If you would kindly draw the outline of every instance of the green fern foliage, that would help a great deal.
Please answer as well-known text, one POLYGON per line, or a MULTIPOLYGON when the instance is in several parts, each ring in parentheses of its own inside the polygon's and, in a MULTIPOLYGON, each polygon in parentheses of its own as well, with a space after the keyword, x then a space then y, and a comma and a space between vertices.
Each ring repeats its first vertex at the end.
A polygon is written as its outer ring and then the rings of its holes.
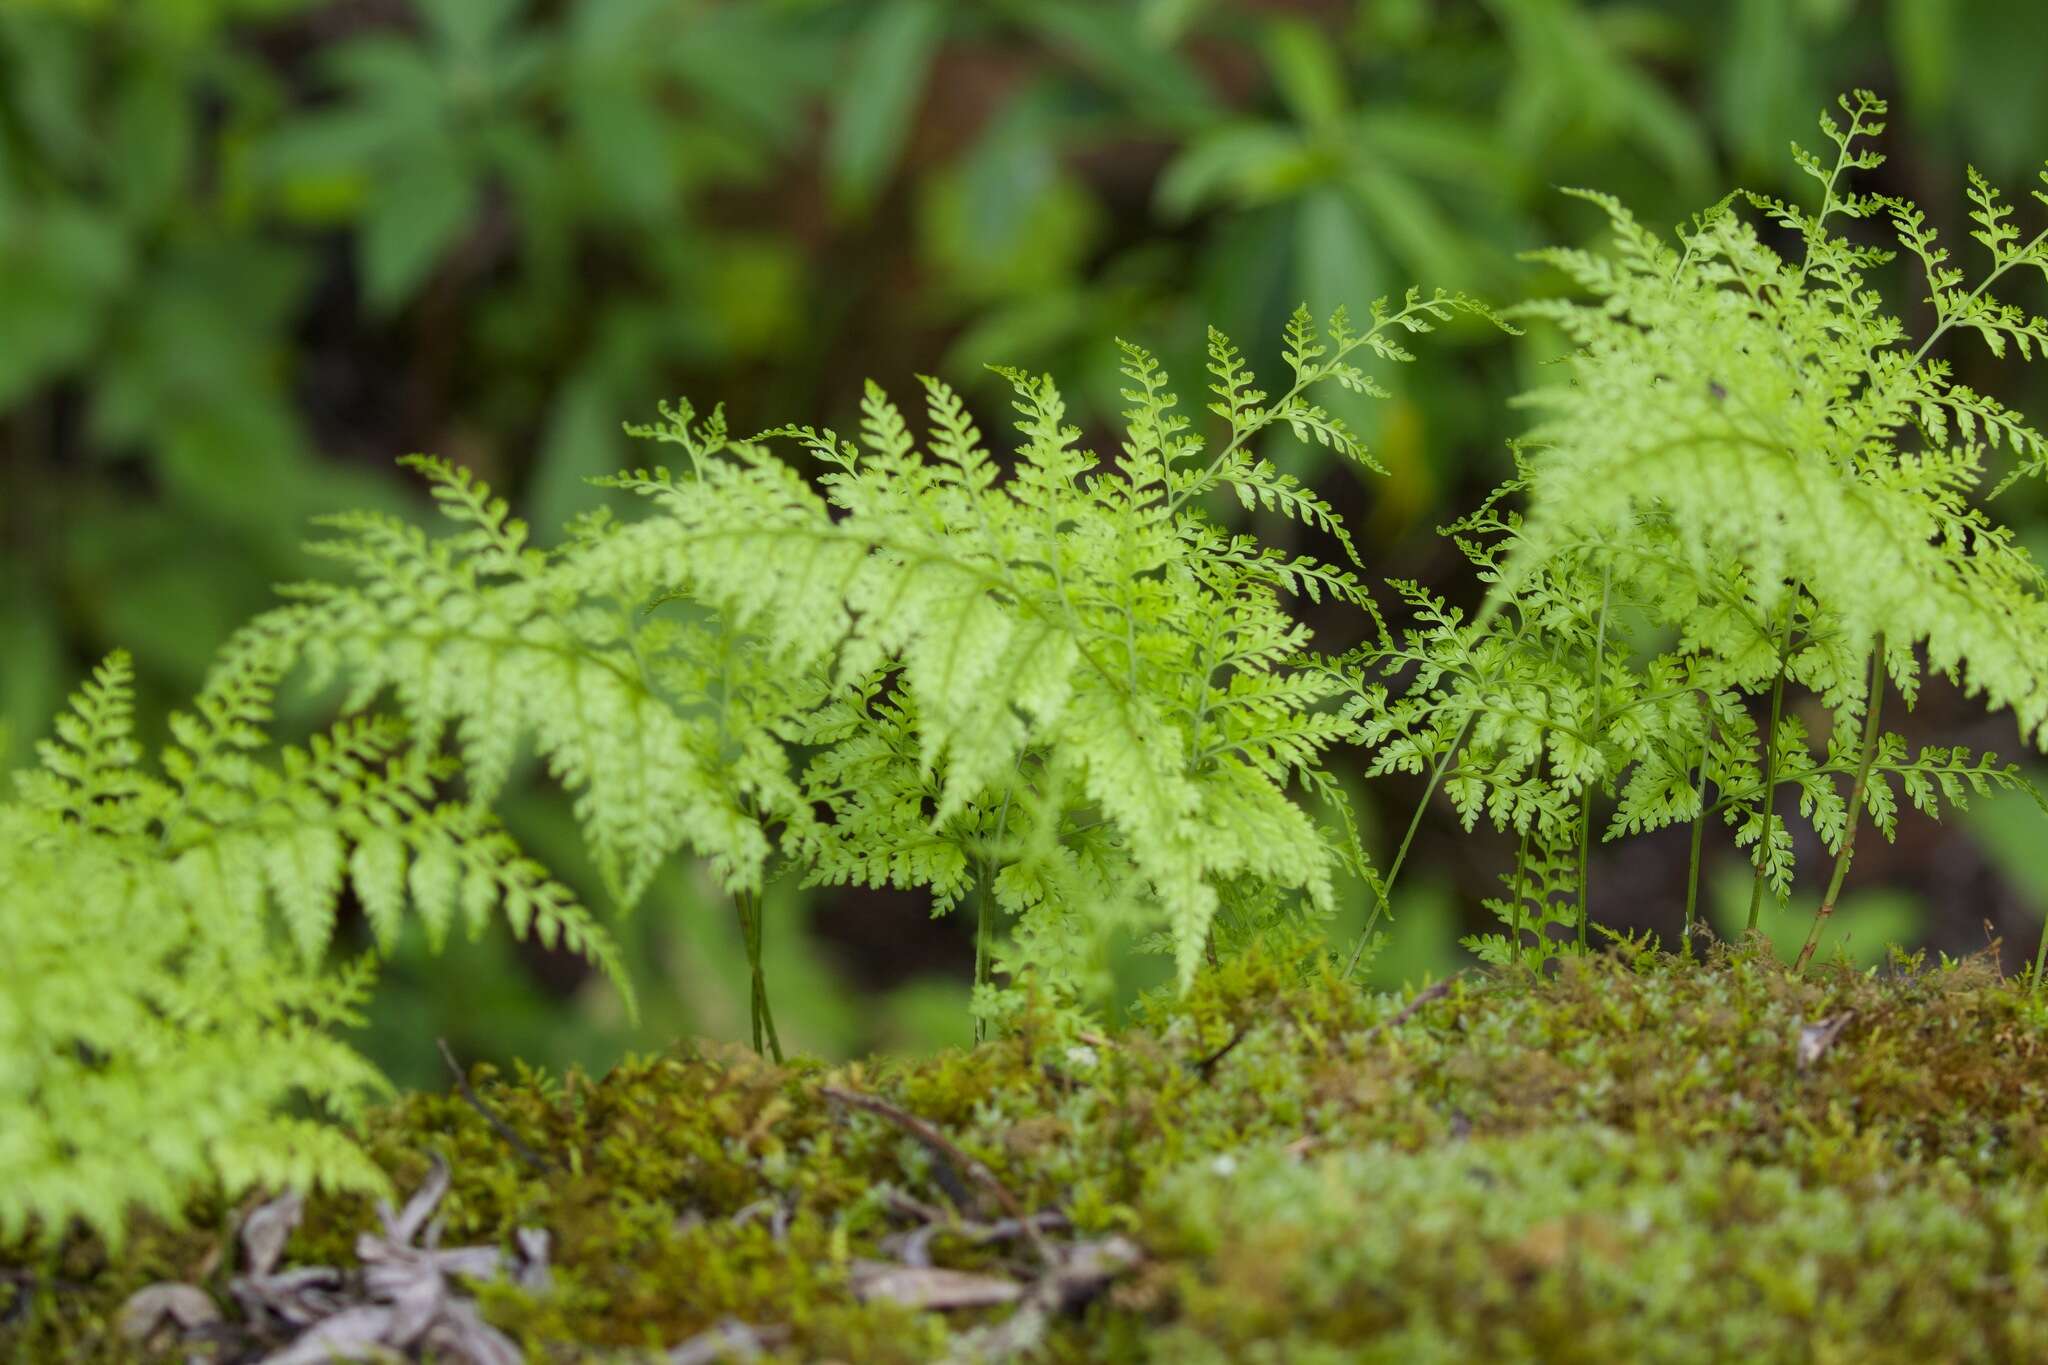
POLYGON ((1691 823, 1695 897, 1703 826, 1723 821, 1757 869, 1750 928, 1767 890, 1782 898, 1794 875, 1789 803, 1836 858, 1820 917, 1830 914, 1863 819, 1891 837, 1901 792, 1928 815, 1990 789, 2027 787, 2016 767, 1948 746, 1914 750, 1880 723, 1887 689, 1910 705, 1929 671, 2015 716, 2023 740, 2048 746, 2048 578, 1988 508, 1983 485, 1994 460, 2008 465, 2007 480, 2043 470, 2048 441, 2019 415, 1957 382, 1934 348, 1950 331, 1975 331, 1998 356, 2032 357, 2048 326, 1990 291, 2015 270, 2048 270, 2048 231, 2023 242, 1998 194, 1972 172, 1971 212, 1989 267, 1969 283, 1912 204, 1849 189, 1849 175, 1880 164, 1866 140, 1882 131, 1883 102, 1862 91, 1841 101, 1845 122, 1823 117, 1833 162, 1796 153, 1820 187, 1818 208, 1747 195, 1786 252, 1728 198, 1698 216, 1668 245, 1608 196, 1585 193, 1613 230, 1608 249, 1538 252, 1578 293, 1525 305, 1513 315, 1554 325, 1572 348, 1552 381, 1520 400, 1534 414, 1516 479, 1452 532, 1492 588, 1486 609, 1469 622, 1423 599, 1414 632, 1364 651, 1355 710, 1384 770, 1431 771, 1469 824, 1482 817, 1525 836, 1512 905, 1559 902, 1554 851, 1577 844, 1574 926, 1586 942, 1586 851, 1602 804, 1609 838, 1691 823), (1882 221, 1922 269, 1932 322, 1918 332, 1885 311, 1875 274, 1898 254, 1851 238, 1853 226, 1882 221), (1831 716, 1828 734, 1808 734, 1795 701, 1803 691, 1831 716), (1407 680, 1398 697, 1375 673, 1407 680))
MULTIPOLYGON (((1375 391, 1353 357, 1407 358, 1395 340, 1470 306, 1452 297, 1411 294, 1401 307, 1381 305, 1361 332, 1339 314, 1324 335, 1300 312, 1286 335, 1287 392, 1269 400, 1227 338, 1211 336, 1212 411, 1224 428, 1212 448, 1193 430, 1155 359, 1125 346, 1126 437, 1109 460, 1083 447, 1050 380, 1008 371, 1021 441, 1006 469, 989 451, 955 391, 926 379, 924 450, 900 410, 871 387, 857 441, 811 428, 781 429, 826 468, 817 491, 758 442, 733 443, 686 481, 656 474, 629 482, 664 513, 640 533, 671 556, 669 573, 796 670, 826 670, 844 686, 888 674, 889 723, 917 745, 900 749, 895 781, 876 788, 918 798, 841 803, 817 842, 814 877, 873 880, 870 849, 916 847, 955 821, 1000 906, 1021 918, 1098 924, 1120 907, 1166 934, 1183 981, 1196 969, 1219 911, 1277 889, 1326 907, 1340 847, 1295 796, 1327 785, 1321 756, 1346 733, 1331 672, 1304 662, 1309 634, 1284 608, 1288 594, 1370 604, 1349 568, 1284 554, 1222 529, 1201 511, 1201 498, 1219 490, 1322 529, 1352 550, 1328 504, 1255 453, 1256 435, 1275 427, 1370 464, 1355 436, 1307 396, 1321 382, 1375 391)), ((962 888, 962 866, 943 862, 932 880, 944 897, 962 888)), ((673 412, 668 439, 708 448, 673 412)), ((1038 927, 1024 942, 1087 941, 1038 927)))
MULTIPOLYGON (((1019 921, 1006 953, 1078 977, 1101 930, 1116 924, 1165 934, 1184 980, 1202 958, 1216 916, 1284 896, 1326 907, 1339 861, 1355 855, 1302 801, 1332 791, 1322 756, 1351 729, 1334 704, 1342 680, 1313 658, 1285 599, 1332 597, 1371 610, 1350 542, 1331 507, 1257 452, 1263 432, 1282 430, 1371 466, 1361 442, 1311 396, 1323 384, 1376 393, 1359 361, 1408 359, 1398 340, 1475 306, 1454 296, 1411 294, 1357 329, 1340 312, 1324 330, 1299 313, 1286 334, 1287 390, 1269 398, 1226 338, 1211 337, 1213 442, 1199 436, 1153 356, 1125 347, 1126 434, 1114 455, 1086 450, 1050 380, 1009 371, 1020 442, 1009 459, 993 454, 957 392, 925 379, 923 441, 900 408, 871 385, 857 438, 802 426, 734 440, 722 416, 678 404, 635 433, 675 448, 686 463, 610 480, 645 501, 644 517, 586 517, 558 551, 532 551, 501 505, 457 470, 422 461, 456 533, 437 540, 377 517, 344 518, 326 552, 361 571, 359 585, 306 588, 262 633, 347 681, 358 705, 389 689, 423 745, 452 728, 475 796, 489 799, 521 744, 534 745, 578 796, 578 814, 619 895, 631 900, 660 859, 682 848, 710 858, 737 897, 756 891, 772 859, 785 859, 811 881, 929 887, 941 911, 974 894, 985 929, 999 911, 1019 921), (1329 533, 1351 563, 1284 554, 1215 523, 1203 508, 1219 492, 1329 533), (817 472, 770 449, 788 439, 817 472)), ((984 933, 984 979, 998 946, 984 933)))
POLYGON ((586 914, 480 811, 436 798, 447 769, 413 749, 390 721, 347 720, 305 747, 273 751, 266 735, 274 675, 244 657, 221 666, 189 711, 175 715, 160 765, 147 766, 134 732, 131 666, 117 653, 82 688, 0 815, 0 1111, 0 1243, 34 1232, 53 1241, 79 1222, 116 1241, 136 1210, 174 1218, 195 1191, 320 1183, 380 1191, 383 1179, 339 1126, 383 1086, 379 1073, 331 1032, 354 1022, 370 981, 369 964, 323 968, 341 893, 352 890, 387 943, 404 913, 418 913, 437 935, 459 916, 475 929, 499 907, 518 925, 612 960, 611 949, 586 914))

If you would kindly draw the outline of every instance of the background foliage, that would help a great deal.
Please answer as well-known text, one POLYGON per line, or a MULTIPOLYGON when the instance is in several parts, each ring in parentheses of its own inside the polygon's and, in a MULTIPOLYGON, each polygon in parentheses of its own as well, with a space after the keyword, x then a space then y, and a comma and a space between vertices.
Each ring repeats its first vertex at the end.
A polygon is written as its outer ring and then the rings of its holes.
MULTIPOLYGON (((1693 209, 1728 181, 1790 193, 1785 146, 1842 87, 1869 84, 1894 100, 1882 183, 1957 215, 1965 159, 2004 184, 2024 184, 2048 148, 2048 90, 2033 75, 2048 19, 2032 0, 1766 0, 1609 4, 1578 0, 974 0, 323 0, 16 0, 0 9, 0 713, 13 767, 91 661, 123 645, 164 698, 192 692, 210 652, 283 581, 316 572, 301 550, 312 514, 363 504, 425 516, 393 457, 434 450, 490 478, 537 528, 554 528, 591 496, 581 481, 636 459, 618 424, 669 393, 726 399, 743 430, 794 417, 852 427, 864 377, 907 390, 913 372, 944 372, 999 426, 1002 389, 982 361, 1050 369, 1094 431, 1117 409, 1115 336, 1137 339, 1192 376, 1209 321, 1242 338, 1273 338, 1298 300, 1323 313, 1416 282, 1507 300, 1556 286, 1516 253, 1590 238, 1602 224, 1552 187, 1597 183, 1658 225, 1693 209)), ((438 1033, 465 1049, 562 1063, 695 1029, 737 1037, 747 1007, 740 944, 701 870, 669 865, 631 922, 646 1009, 634 1033, 581 964, 492 938, 432 964, 409 948, 386 979, 368 1049, 403 1079, 425 1078, 438 1033)), ((1367 489, 1344 464, 1303 453, 1291 469, 1352 515, 1370 570, 1470 593, 1435 527, 1507 471, 1505 395, 1530 383, 1558 340, 1472 329, 1396 376, 1394 401, 1343 411, 1393 472, 1367 489)), ((965 920, 928 921, 922 898, 882 892, 803 897, 785 885, 768 892, 769 953, 792 1045, 838 1051, 960 1037, 973 948, 965 920)), ((1962 823, 1867 848, 1838 921, 1858 954, 1890 937, 1975 948, 1988 932, 2031 943, 2048 891, 2024 808, 1990 803, 1962 823)), ((1396 978, 1453 963, 1499 859, 1444 857, 1456 821, 1440 809, 1425 827, 1380 971, 1396 978)), ((1682 838, 1615 851, 1599 869, 1608 919, 1671 929, 1682 838)), ((509 818, 528 848, 600 900, 561 800, 529 775, 516 778, 509 818)), ((2009 751, 2010 721, 1976 716, 1936 688, 1908 724, 2009 751)), ((1370 790, 1368 835, 1383 849, 1417 792, 1391 780, 1370 790)), ((2041 541, 2039 495, 2019 489, 2005 512, 2041 541)), ((1738 918, 1742 869, 1722 869, 1738 918)), ((1132 986, 1164 966, 1133 962, 1132 986)))

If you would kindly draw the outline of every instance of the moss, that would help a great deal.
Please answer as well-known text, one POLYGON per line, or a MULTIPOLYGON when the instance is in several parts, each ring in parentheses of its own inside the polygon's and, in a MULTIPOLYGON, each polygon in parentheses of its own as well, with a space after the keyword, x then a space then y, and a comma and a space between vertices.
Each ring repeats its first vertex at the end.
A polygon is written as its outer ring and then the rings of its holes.
MULTIPOLYGON (((1254 952, 1205 974, 1184 998, 1151 1001, 1117 1037, 1078 1042, 1033 1018, 1010 1040, 914 1060, 776 1067, 735 1049, 704 1047, 627 1060, 606 1077, 475 1074, 481 1098, 541 1164, 528 1160, 458 1096, 415 1094, 373 1116, 365 1141, 401 1189, 418 1184, 438 1151, 456 1173, 444 1212, 444 1243, 506 1242, 520 1225, 554 1236, 552 1292, 484 1291, 487 1314, 547 1361, 671 1346, 728 1318, 790 1327, 789 1360, 921 1361, 943 1354, 948 1332, 1001 1320, 1008 1309, 929 1314, 855 1300, 849 1272, 913 1224, 901 1196, 984 1222, 1003 1212, 973 1178, 885 1117, 827 1101, 825 1086, 871 1094, 936 1126, 1027 1209, 1064 1209, 1078 1236, 1123 1232, 1147 1258, 1081 1314, 1057 1321, 1042 1353, 1051 1360, 1928 1359, 2048 1356, 2048 1060, 2042 1004, 1976 964, 1792 977, 1767 959, 1727 952, 1702 968, 1626 953, 1571 965, 1552 979, 1471 974, 1396 1021, 1401 1000, 1367 995, 1278 952, 1254 952), (1847 1016, 1823 1051, 1802 1057, 1802 1031, 1847 1016)), ((224 1286, 223 1209, 189 1232, 142 1229, 113 1265, 86 1240, 66 1248, 60 1277, 76 1284, 0 1330, 0 1342, 28 1360, 120 1360, 104 1325, 127 1291, 159 1277, 224 1286)), ((315 1197, 288 1253, 298 1263, 346 1263, 371 1211, 360 1200, 315 1197)), ((955 1226, 930 1242, 938 1265, 1026 1275, 1034 1261, 1022 1242, 980 1241, 955 1226)))

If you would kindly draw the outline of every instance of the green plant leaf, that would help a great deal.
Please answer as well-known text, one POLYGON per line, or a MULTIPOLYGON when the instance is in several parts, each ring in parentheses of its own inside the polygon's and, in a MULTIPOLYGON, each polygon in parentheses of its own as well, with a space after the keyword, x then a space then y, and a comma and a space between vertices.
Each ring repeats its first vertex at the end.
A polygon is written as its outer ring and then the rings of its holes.
POLYGON ((364 294, 372 309, 388 313, 405 304, 473 217, 478 197, 464 165, 451 146, 419 150, 376 186, 363 229, 362 254, 364 294))
POLYGON ((843 211, 861 211, 871 204, 894 166, 908 129, 910 117, 924 91, 927 73, 945 28, 945 9, 935 0, 887 0, 868 16, 857 39, 849 68, 842 79, 825 155, 835 203, 843 211))

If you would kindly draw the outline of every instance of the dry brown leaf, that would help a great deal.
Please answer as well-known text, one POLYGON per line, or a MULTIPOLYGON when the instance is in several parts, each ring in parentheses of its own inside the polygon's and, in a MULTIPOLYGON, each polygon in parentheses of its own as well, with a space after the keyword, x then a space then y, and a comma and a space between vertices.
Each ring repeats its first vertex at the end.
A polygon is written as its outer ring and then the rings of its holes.
POLYGON ((851 1284, 856 1296, 865 1302, 884 1300, 916 1309, 940 1311, 965 1308, 991 1307, 1014 1302, 1024 1295, 1024 1285, 1007 1277, 944 1269, 870 1262, 855 1267, 851 1284))
POLYGON ((145 1341, 166 1325, 174 1326, 181 1333, 220 1321, 221 1312, 210 1296, 192 1285, 174 1282, 159 1282, 137 1291, 126 1300, 119 1311, 117 1325, 123 1338, 132 1342, 145 1341))

